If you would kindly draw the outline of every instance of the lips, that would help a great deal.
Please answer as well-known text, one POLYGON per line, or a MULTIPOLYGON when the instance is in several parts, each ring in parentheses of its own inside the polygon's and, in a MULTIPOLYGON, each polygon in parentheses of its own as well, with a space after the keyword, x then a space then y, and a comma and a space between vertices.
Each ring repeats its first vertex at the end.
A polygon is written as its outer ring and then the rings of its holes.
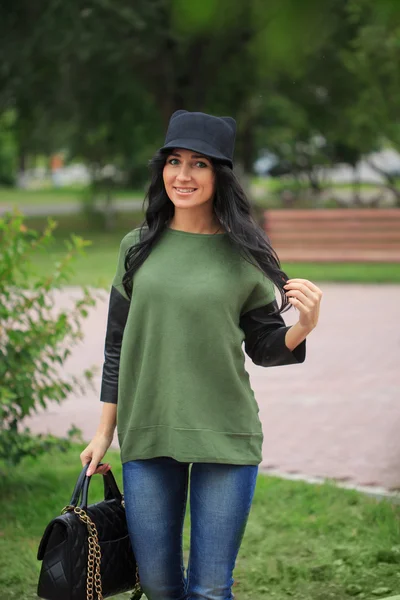
POLYGON ((174 188, 177 193, 184 194, 189 194, 194 192, 198 188, 188 188, 174 187, 174 188))

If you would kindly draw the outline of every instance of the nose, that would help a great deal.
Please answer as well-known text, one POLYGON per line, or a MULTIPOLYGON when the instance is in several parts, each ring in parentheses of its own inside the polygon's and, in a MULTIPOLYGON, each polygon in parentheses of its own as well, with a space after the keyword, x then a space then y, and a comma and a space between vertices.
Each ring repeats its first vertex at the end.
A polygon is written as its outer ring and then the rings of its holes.
POLYGON ((177 172, 176 179, 183 182, 183 181, 187 182, 191 179, 190 166, 184 163, 183 163, 180 168, 178 174, 177 172))

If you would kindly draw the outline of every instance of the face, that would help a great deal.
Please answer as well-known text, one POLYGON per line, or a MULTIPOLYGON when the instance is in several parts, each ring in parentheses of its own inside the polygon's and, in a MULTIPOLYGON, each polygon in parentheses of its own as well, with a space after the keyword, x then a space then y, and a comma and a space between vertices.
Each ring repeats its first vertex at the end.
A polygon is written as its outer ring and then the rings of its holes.
POLYGON ((214 173, 211 161, 204 156, 189 150, 175 148, 168 157, 163 172, 163 178, 166 191, 168 196, 175 206, 180 207, 192 207, 201 205, 212 201, 214 192, 214 173))

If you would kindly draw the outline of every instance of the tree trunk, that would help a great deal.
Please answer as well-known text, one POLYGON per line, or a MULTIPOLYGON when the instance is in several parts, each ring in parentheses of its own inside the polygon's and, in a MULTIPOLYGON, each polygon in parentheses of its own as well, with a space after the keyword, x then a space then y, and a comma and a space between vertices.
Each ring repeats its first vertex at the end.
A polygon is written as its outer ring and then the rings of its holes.
POLYGON ((235 166, 234 170, 237 177, 248 199, 252 203, 251 189, 250 174, 246 172, 244 165, 242 161, 239 160, 235 162, 235 166))
POLYGON ((400 207, 400 189, 397 188, 396 183, 396 178, 391 175, 382 169, 378 167, 370 161, 366 161, 368 165, 385 179, 385 183, 380 185, 382 185, 392 192, 395 198, 396 207, 400 207))
POLYGON ((111 186, 106 184, 105 191, 105 206, 104 210, 105 220, 105 229, 108 233, 115 229, 116 221, 116 211, 113 205, 113 198, 111 186))
POLYGON ((355 206, 360 206, 361 204, 360 189, 360 179, 356 169, 354 166, 353 171, 354 175, 352 189, 353 187, 353 199, 352 204, 355 206))
POLYGON ((17 183, 17 187, 22 188, 20 189, 25 189, 27 185, 26 174, 26 169, 28 156, 24 148, 20 148, 18 155, 18 166, 17 183))

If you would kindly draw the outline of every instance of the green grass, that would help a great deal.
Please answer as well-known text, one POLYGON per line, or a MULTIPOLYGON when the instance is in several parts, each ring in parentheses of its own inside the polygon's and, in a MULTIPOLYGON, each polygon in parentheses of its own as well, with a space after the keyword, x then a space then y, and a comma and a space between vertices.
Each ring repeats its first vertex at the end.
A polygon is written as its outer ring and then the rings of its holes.
MULTIPOLYGON (((83 216, 78 214, 55 217, 58 225, 54 233, 55 242, 49 251, 38 253, 34 256, 35 268, 42 274, 49 271, 54 263, 62 258, 65 249, 64 240, 69 237, 71 231, 91 241, 92 245, 86 249, 86 255, 78 257, 74 267, 75 271, 70 281, 70 285, 89 285, 99 287, 108 287, 113 277, 117 259, 119 244, 123 236, 131 229, 139 225, 142 219, 142 212, 118 213, 115 230, 109 233, 93 230, 93 225, 83 216)), ((373 283, 400 283, 400 264, 396 263, 283 263, 282 267, 290 278, 304 278, 316 282, 373 283)), ((27 225, 40 230, 44 228, 46 221, 43 217, 32 217, 26 220, 27 225)))
MULTIPOLYGON (((400 264, 367 264, 325 263, 321 264, 315 263, 292 263, 282 265, 285 272, 292 278, 301 278, 316 282, 371 283, 400 283, 400 264)), ((108 286, 113 278, 118 254, 119 243, 123 235, 93 233, 84 237, 92 241, 92 246, 87 247, 85 256, 80 256, 75 263, 75 271, 70 280, 70 285, 89 285, 97 287, 108 286)), ((63 254, 63 245, 60 240, 51 252, 36 254, 34 259, 36 267, 39 273, 43 274, 51 268, 55 261, 60 260, 63 254)))
MULTIPOLYGON (((298 264, 293 263, 289 265, 283 265, 285 272, 292 278, 300 278, 307 279, 316 283, 332 282, 355 283, 400 283, 400 266, 389 264, 378 265, 348 264, 314 264, 310 263, 298 264)), ((112 236, 99 235, 93 237, 93 246, 86 250, 86 255, 78 258, 74 267, 75 271, 70 280, 70 285, 88 285, 96 287, 108 287, 113 278, 117 259, 120 238, 112 236)), ((36 267, 41 274, 48 272, 54 262, 62 258, 62 246, 58 250, 49 254, 35 255, 36 267)))
MULTIPOLYGON (((234 571, 235 583, 233 589, 237 600, 287 600, 345 600, 355 597, 368 599, 396 593, 400 588, 400 506, 386 501, 377 501, 354 491, 340 489, 329 483, 319 486, 260 475, 248 523, 234 571), (372 593, 381 588, 387 590, 376 596, 372 593)), ((67 504, 80 468, 79 456, 82 446, 75 446, 71 452, 41 458, 35 462, 28 459, 15 469, 5 470, 0 480, 0 600, 30 600, 36 598, 35 592, 40 565, 36 558, 37 547, 45 526, 67 504)), ((188 507, 186 515, 183 545, 186 565, 188 560, 190 516, 188 507)), ((96 476, 92 482, 90 503, 101 499, 101 478, 96 476)), ((122 480, 119 458, 116 452, 110 452, 108 456, 119 484, 122 480)))
MULTIPOLYGON (((35 253, 33 260, 38 274, 48 273, 56 262, 62 259, 65 252, 65 240, 69 238, 71 231, 92 243, 85 250, 85 255, 77 257, 74 267, 74 273, 71 278, 70 285, 88 285, 98 287, 108 287, 113 279, 117 261, 120 241, 126 233, 140 224, 144 215, 140 212, 127 212, 117 214, 115 230, 109 233, 92 229, 93 225, 83 216, 78 214, 56 217, 57 227, 53 233, 55 240, 48 250, 35 253)), ((46 219, 39 217, 26 219, 27 226, 41 231, 45 227, 46 219)))
MULTIPOLYGON (((283 268, 290 278, 300 278, 307 279, 316 283, 332 282, 355 283, 400 283, 400 265, 394 264, 333 264, 293 263, 291 264, 283 264, 283 268)), ((114 275, 121 236, 101 234, 91 234, 90 238, 93 244, 87 248, 85 256, 80 256, 75 263, 73 276, 71 276, 70 285, 88 285, 96 287, 108 287, 114 275)), ((36 267, 40 275, 50 270, 55 261, 60 260, 63 255, 63 247, 61 243, 55 246, 53 252, 36 254, 34 258, 36 267)))
POLYGON ((364 283, 400 283, 400 263, 284 263, 282 266, 284 271, 292 278, 300 277, 311 281, 322 282, 364 283))
MULTIPOLYGON (((85 248, 85 256, 78 256, 73 266, 74 272, 70 278, 69 285, 87 285, 97 287, 109 287, 113 278, 117 263, 119 244, 124 235, 106 234, 98 234, 94 233, 89 236, 83 236, 92 242, 92 246, 85 248)), ((37 252, 34 257, 35 268, 38 274, 42 275, 49 272, 54 264, 62 259, 64 252, 64 247, 61 240, 55 244, 50 252, 37 252)))
MULTIPOLYGON (((268 178, 255 176, 251 178, 251 184, 272 192, 282 188, 291 189, 309 189, 309 183, 307 180, 297 181, 288 177, 286 179, 283 177, 268 178)), ((322 182, 321 187, 324 189, 339 189, 352 191, 355 188, 353 184, 345 182, 322 182)), ((369 182, 359 183, 358 189, 365 190, 375 189, 378 190, 383 189, 374 183, 369 182)))

